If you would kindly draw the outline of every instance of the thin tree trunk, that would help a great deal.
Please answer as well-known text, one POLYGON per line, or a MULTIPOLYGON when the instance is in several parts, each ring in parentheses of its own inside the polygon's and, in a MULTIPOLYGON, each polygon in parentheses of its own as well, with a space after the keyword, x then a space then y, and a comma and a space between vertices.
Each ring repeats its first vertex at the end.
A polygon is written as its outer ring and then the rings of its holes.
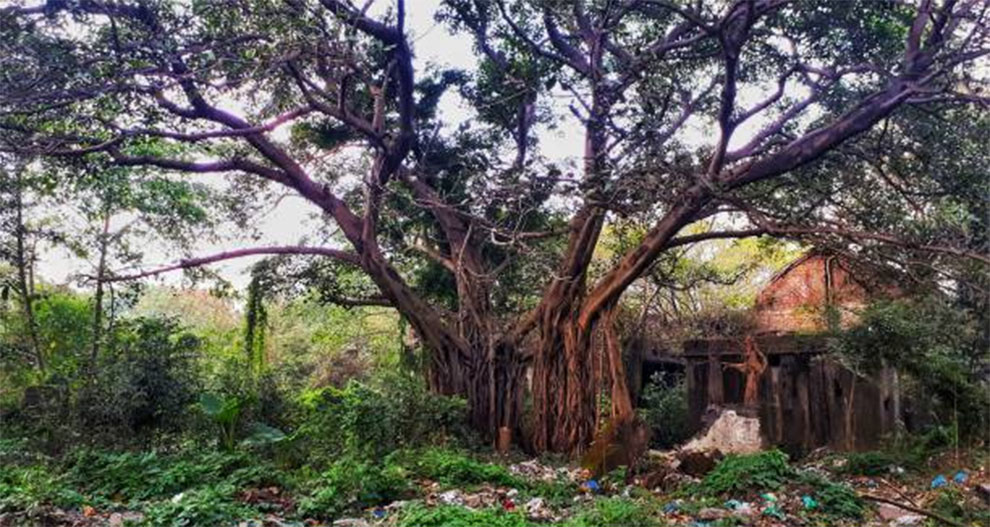
POLYGON ((95 368, 103 336, 102 326, 103 322, 103 303, 107 256, 109 239, 110 215, 109 210, 105 210, 103 224, 99 242, 99 251, 94 298, 94 308, 92 328, 92 347, 90 357, 90 367, 95 368))
POLYGON ((46 362, 40 346, 37 330, 37 326, 33 308, 33 300, 34 292, 32 272, 29 268, 33 266, 33 257, 27 254, 26 243, 27 230, 24 222, 23 213, 24 206, 23 197, 23 181, 21 173, 18 169, 15 188, 16 226, 16 264, 18 276, 18 289, 26 324, 30 347, 38 369, 43 372, 46 370, 46 362))

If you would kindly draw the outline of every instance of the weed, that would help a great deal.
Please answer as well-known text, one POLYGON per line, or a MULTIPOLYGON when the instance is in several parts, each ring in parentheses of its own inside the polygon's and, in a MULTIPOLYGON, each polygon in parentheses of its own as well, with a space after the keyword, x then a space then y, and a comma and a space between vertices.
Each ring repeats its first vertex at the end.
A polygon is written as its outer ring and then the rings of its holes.
POLYGON ((526 485, 523 481, 513 475, 503 466, 478 461, 459 451, 439 448, 428 448, 423 450, 409 451, 400 454, 397 458, 417 476, 434 480, 448 486, 457 486, 472 485, 484 483, 506 486, 520 487, 526 485))
POLYGON ((403 510, 399 522, 399 527, 527 527, 531 524, 522 512, 511 512, 493 508, 477 510, 473 510, 455 506, 442 506, 431 508, 420 505, 413 505, 403 510))
POLYGON ((825 515, 837 518, 858 519, 862 517, 865 510, 863 501, 852 488, 845 484, 833 482, 818 474, 811 472, 803 472, 798 475, 798 481, 812 487, 816 498, 820 504, 820 509, 825 515))
POLYGON ((299 512, 306 516, 321 518, 333 518, 350 509, 382 504, 398 499, 409 490, 408 476, 403 468, 393 464, 381 465, 369 462, 345 458, 334 464, 314 481, 316 488, 299 503, 299 512))
POLYGON ((182 527, 206 525, 215 526, 233 525, 239 520, 256 516, 257 512, 233 499, 237 489, 233 485, 226 484, 215 486, 206 486, 182 493, 174 498, 147 506, 144 524, 150 527, 182 527))
POLYGON ((636 501, 620 497, 610 497, 595 500, 591 506, 579 511, 571 521, 567 523, 567 527, 624 527, 628 526, 647 527, 657 527, 662 525, 660 513, 656 504, 651 501, 636 501))
POLYGON ((777 449, 749 455, 729 455, 723 460, 705 477, 700 486, 700 490, 707 495, 718 495, 733 493, 755 491, 776 490, 783 486, 794 473, 788 462, 788 456, 777 449))
POLYGON ((44 505, 53 505, 61 507, 73 507, 85 503, 85 497, 68 485, 63 476, 59 475, 42 465, 28 467, 0 466, 0 512, 11 510, 22 510, 29 511, 44 505))

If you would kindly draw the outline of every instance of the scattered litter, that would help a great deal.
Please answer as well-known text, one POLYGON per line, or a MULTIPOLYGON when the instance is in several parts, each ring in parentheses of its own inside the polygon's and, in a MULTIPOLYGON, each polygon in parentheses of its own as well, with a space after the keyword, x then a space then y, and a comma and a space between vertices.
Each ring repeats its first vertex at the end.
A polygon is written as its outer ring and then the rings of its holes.
POLYGON ((900 476, 905 474, 905 469, 902 467, 897 465, 893 465, 888 468, 889 472, 894 475, 900 476))
POLYGON ((730 499, 723 505, 728 509, 734 512, 736 516, 750 516, 754 514, 754 510, 751 504, 747 502, 743 502, 735 499, 730 499))
POLYGON ((462 491, 454 489, 442 493, 437 496, 440 503, 447 505, 464 505, 464 497, 462 491))
POLYGON ((375 507, 372 511, 372 516, 377 520, 383 519, 387 516, 388 512, 382 507, 375 507))
POLYGON ((945 476, 941 474, 939 474, 931 481, 930 488, 935 489, 947 486, 948 482, 945 476))
POLYGON ((514 511, 516 507, 514 501, 510 498, 506 498, 501 501, 503 509, 509 512, 514 511))
POLYGON ((765 500, 766 504, 762 511, 762 515, 775 518, 783 521, 786 517, 777 504, 778 498, 772 493, 765 493, 760 496, 765 500))
POLYGON ((911 527, 918 526, 922 525, 925 521, 925 517, 918 515, 906 515, 898 518, 894 520, 890 523, 890 527, 911 527))
POLYGON ((601 487, 598 482, 594 479, 590 479, 581 484, 580 489, 583 492, 597 494, 602 491, 601 487))
POLYGON ((545 521, 553 519, 553 512, 546 504, 545 500, 541 497, 535 497, 528 501, 524 506, 527 517, 531 520, 538 521, 545 521))
POLYGON ((953 476, 953 481, 957 484, 961 485, 965 484, 968 479, 968 474, 965 470, 960 470, 953 476))
POLYGON ((668 503, 664 505, 663 510, 664 513, 669 515, 677 512, 680 510, 682 501, 678 500, 668 502, 668 503))
POLYGON ((332 523, 332 527, 370 527, 370 524, 366 520, 358 518, 345 518, 336 520, 332 523))
POLYGON ((812 497, 808 495, 804 495, 800 498, 805 509, 811 510, 812 509, 816 509, 819 505, 817 501, 812 497))
POLYGON ((699 521, 711 522, 721 520, 728 517, 729 513, 723 509, 709 507, 700 509, 696 517, 699 521))

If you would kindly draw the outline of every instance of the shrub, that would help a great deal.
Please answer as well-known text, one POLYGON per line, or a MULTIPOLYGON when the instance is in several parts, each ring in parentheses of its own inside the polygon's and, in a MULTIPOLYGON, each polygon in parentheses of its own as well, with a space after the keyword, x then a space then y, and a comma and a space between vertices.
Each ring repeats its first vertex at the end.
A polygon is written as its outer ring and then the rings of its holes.
POLYGON ((396 500, 409 490, 408 479, 404 469, 391 463, 382 465, 350 458, 345 458, 338 461, 309 484, 315 485, 315 489, 299 503, 299 511, 302 515, 320 518, 334 518, 348 510, 386 503, 396 500))
POLYGON ((651 442, 655 447, 664 449, 673 447, 683 442, 689 438, 687 393, 684 378, 680 377, 674 378, 663 372, 655 372, 642 394, 639 412, 641 417, 652 430, 651 442))
POLYGON ((84 436, 119 444, 121 438, 161 431, 177 431, 182 429, 187 419, 188 405, 194 401, 198 383, 193 360, 200 349, 200 340, 185 332, 173 320, 158 318, 140 318, 120 322, 108 350, 99 359, 94 370, 86 369, 73 401, 76 419, 75 426, 82 429, 84 436))
POLYGON ((636 501, 620 497, 610 497, 595 500, 591 506, 578 512, 572 520, 567 523, 568 527, 624 527, 628 526, 651 527, 662 525, 659 511, 652 502, 636 501))
POLYGON ((333 459, 345 455, 381 460, 387 454, 401 448, 443 443, 452 437, 465 437, 466 406, 463 400, 429 393, 421 381, 395 375, 371 385, 351 381, 342 389, 329 387, 303 393, 299 401, 304 414, 296 436, 311 446, 313 451, 327 459, 333 459))
POLYGON ((701 490, 708 495, 719 495, 736 492, 776 490, 783 486, 794 473, 788 462, 788 455, 776 449, 749 455, 729 455, 716 466, 701 482, 701 490))
POLYGON ((398 523, 399 527, 527 527, 531 525, 523 513, 517 511, 511 512, 493 508, 473 510, 457 506, 442 506, 430 508, 420 505, 414 505, 403 509, 398 523))
POLYGON ((863 501, 850 486, 844 483, 837 483, 829 480, 819 474, 812 472, 803 472, 798 475, 798 481, 814 488, 814 494, 820 505, 821 511, 826 515, 838 518, 855 519, 860 519, 863 515, 865 508, 863 501))
POLYGON ((80 505, 85 502, 85 498, 68 484, 65 477, 43 465, 37 465, 26 467, 21 467, 10 465, 0 465, 0 513, 8 510, 25 511, 31 511, 43 505, 54 505, 60 507, 71 507, 80 505))
POLYGON ((256 511, 236 501, 236 486, 224 484, 216 486, 206 486, 185 492, 173 499, 165 500, 148 506, 143 524, 156 527, 174 527, 235 525, 238 520, 258 516, 256 511))
POLYGON ((502 465, 480 462, 459 451, 439 448, 429 448, 425 449, 398 453, 396 457, 416 475, 420 477, 431 479, 448 486, 461 486, 488 483, 496 485, 517 487, 524 486, 525 482, 514 476, 502 465))
POLYGON ((170 455, 163 455, 156 452, 122 452, 118 453, 82 450, 75 455, 68 473, 71 482, 89 494, 104 499, 121 499, 134 502, 170 498, 179 493, 204 485, 228 484, 239 487, 264 483, 275 483, 273 476, 276 472, 245 454, 204 451, 194 451, 170 455))

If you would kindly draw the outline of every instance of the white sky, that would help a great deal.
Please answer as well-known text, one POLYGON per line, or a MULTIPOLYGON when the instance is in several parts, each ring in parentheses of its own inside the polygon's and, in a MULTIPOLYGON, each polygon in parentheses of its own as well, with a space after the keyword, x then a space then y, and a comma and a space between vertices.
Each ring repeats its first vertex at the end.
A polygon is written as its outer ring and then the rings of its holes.
MULTIPOLYGON (((450 35, 443 26, 433 20, 441 0, 412 0, 407 3, 407 26, 416 56, 415 65, 420 76, 431 65, 472 70, 477 62, 470 37, 466 35, 450 35)), ((203 242, 194 250, 194 255, 206 255, 247 246, 290 245, 327 227, 322 220, 313 218, 319 211, 303 198, 291 194, 259 220, 260 239, 248 242, 231 232, 222 243, 203 242)), ((554 161, 575 162, 580 158, 583 142, 582 128, 566 107, 572 102, 563 96, 554 96, 554 104, 559 105, 558 115, 565 116, 554 130, 538 130, 541 154, 554 161)), ((43 251, 38 268, 42 277, 53 283, 71 283, 79 273, 91 273, 88 264, 72 256, 64 249, 51 249, 43 251)), ((246 286, 250 266, 262 257, 237 259, 214 264, 210 267, 239 288, 246 286)), ((450 93, 441 100, 439 111, 442 121, 456 124, 470 118, 471 113, 456 94, 450 93)), ((145 247, 144 269, 175 262, 181 255, 168 255, 162 247, 145 247)), ((705 123, 689 121, 685 140, 702 144, 712 140, 712 131, 705 123)), ((760 127, 760 119, 753 119, 738 130, 731 146, 742 145, 760 127)), ((177 272, 153 280, 166 284, 175 285, 182 283, 182 272, 177 272)), ((760 98, 760 93, 750 90, 740 93, 740 104, 747 105, 760 98)), ((375 8, 384 8, 392 2, 379 0, 375 8)), ((119 223, 126 223, 126 218, 119 218, 119 223)))

